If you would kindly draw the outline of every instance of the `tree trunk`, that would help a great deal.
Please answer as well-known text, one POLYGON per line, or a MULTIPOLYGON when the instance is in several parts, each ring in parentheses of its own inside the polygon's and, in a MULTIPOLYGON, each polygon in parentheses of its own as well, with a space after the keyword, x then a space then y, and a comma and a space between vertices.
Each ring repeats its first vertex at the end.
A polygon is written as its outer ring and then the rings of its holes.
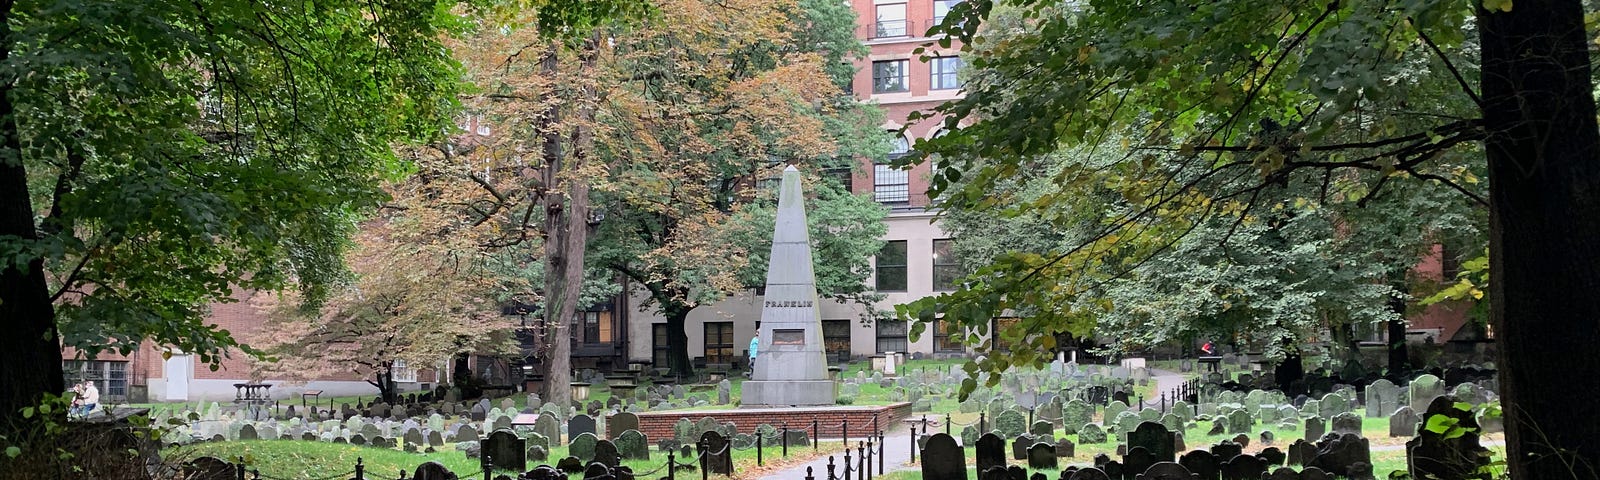
POLYGON ((1580 0, 1517 0, 1513 12, 1478 12, 1482 49, 1482 94, 1491 195, 1491 317, 1499 345, 1500 389, 1504 404, 1510 478, 1521 479, 1600 478, 1600 403, 1584 400, 1600 397, 1600 356, 1593 351, 1600 334, 1600 236, 1600 128, 1597 124, 1582 4, 1580 0))
POLYGON ((384 367, 386 369, 375 372, 376 382, 374 385, 380 390, 379 395, 383 402, 392 405, 397 404, 397 397, 393 380, 392 364, 384 367))
MULTIPOLYGON (((571 372, 572 338, 569 330, 576 313, 583 284, 589 212, 589 183, 580 172, 593 148, 593 121, 595 114, 597 89, 590 74, 595 66, 599 41, 597 37, 585 41, 576 78, 582 83, 571 138, 573 146, 570 162, 564 157, 560 118, 561 102, 552 102, 541 123, 544 146, 543 184, 549 189, 544 196, 545 220, 545 334, 547 354, 541 363, 545 374, 543 389, 546 401, 567 405, 571 397, 571 372)), ((558 74, 561 43, 552 41, 540 69, 552 77, 558 74)))
POLYGON ((668 359, 670 363, 666 367, 670 368, 674 374, 685 378, 693 376, 693 368, 688 349, 688 339, 686 331, 686 320, 691 308, 676 305, 662 308, 666 320, 668 337, 668 359))
MULTIPOLYGON (((1387 329, 1387 360, 1388 376, 1397 379, 1402 374, 1411 370, 1406 338, 1407 323, 1405 319, 1408 304, 1404 298, 1397 296, 1390 299, 1390 308, 1398 316, 1397 320, 1385 322, 1387 329)), ((1397 292, 1403 292, 1407 289, 1404 284, 1398 284, 1393 286, 1397 292)))
MULTIPOLYGON (((18 433, 22 425, 19 411, 22 407, 39 404, 45 393, 59 394, 64 391, 61 350, 53 309, 45 278, 42 257, 28 258, 20 269, 14 262, 0 261, 0 323, 8 333, 0 338, 0 382, 0 434, 18 433)), ((0 237, 12 237, 27 242, 39 239, 28 188, 26 170, 21 158, 22 153, 12 87, 0 84, 0 237)), ((0 64, 9 58, 11 1, 0 1, 0 49, 0 64)))

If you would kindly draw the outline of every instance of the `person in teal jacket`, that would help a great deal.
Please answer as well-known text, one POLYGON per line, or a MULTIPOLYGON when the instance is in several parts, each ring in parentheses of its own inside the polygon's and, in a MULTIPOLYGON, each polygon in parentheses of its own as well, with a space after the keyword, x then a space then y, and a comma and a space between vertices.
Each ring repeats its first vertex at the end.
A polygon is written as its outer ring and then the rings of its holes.
POLYGON ((748 350, 750 368, 753 373, 754 370, 757 357, 760 337, 759 334, 760 323, 756 321, 757 334, 751 339, 748 350))

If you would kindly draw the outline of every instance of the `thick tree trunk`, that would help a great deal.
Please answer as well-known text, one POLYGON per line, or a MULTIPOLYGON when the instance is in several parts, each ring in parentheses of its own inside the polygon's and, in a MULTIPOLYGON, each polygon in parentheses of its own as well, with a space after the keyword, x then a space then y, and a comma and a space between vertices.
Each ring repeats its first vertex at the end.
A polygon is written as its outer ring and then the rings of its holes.
MULTIPOLYGON (((1406 339, 1407 324, 1405 318, 1407 303, 1405 299, 1400 297, 1390 299, 1390 308, 1398 316, 1398 320, 1385 322, 1387 329, 1387 365, 1389 377, 1396 378, 1400 375, 1411 370, 1406 339)), ((1405 291, 1405 285, 1394 285, 1397 291, 1405 291)))
MULTIPOLYGON (((572 340, 569 329, 578 309, 584 276, 589 210, 589 183, 581 172, 593 147, 593 120, 595 115, 597 88, 592 83, 582 83, 570 139, 573 146, 570 160, 564 156, 560 119, 561 102, 553 102, 542 122, 544 147, 543 185, 550 189, 545 196, 545 326, 547 354, 543 362, 545 376, 543 391, 547 401, 565 405, 570 401, 572 340)), ((598 37, 584 42, 577 78, 582 82, 591 82, 598 49, 598 37)), ((561 43, 552 42, 540 68, 551 76, 558 74, 561 43)))
POLYGON ((1481 77, 1484 120, 1489 135, 1485 145, 1490 172, 1491 210, 1491 312, 1500 354, 1500 389, 1504 403, 1510 477, 1516 479, 1600 479, 1600 402, 1588 401, 1600 396, 1600 355, 1593 351, 1600 337, 1600 229, 1600 128, 1597 124, 1583 7, 1580 0, 1517 0, 1512 12, 1478 12, 1483 57, 1481 77))
MULTIPOLYGON (((0 261, 0 323, 8 334, 0 336, 0 392, 0 436, 18 431, 22 421, 18 410, 26 406, 38 404, 46 392, 59 394, 64 391, 61 351, 52 304, 45 279, 42 259, 34 257, 19 266, 9 261, 0 261)), ((25 170, 21 157, 21 145, 12 88, 8 85, 0 85, 0 236, 30 241, 39 239, 25 170)), ((9 19, 13 2, 0 0, 0 64, 9 57, 11 31, 9 19)))
POLYGON ((665 367, 671 368, 673 373, 681 377, 691 377, 694 372, 688 349, 688 339, 686 331, 686 320, 691 308, 675 306, 663 308, 663 313, 666 319, 668 337, 668 359, 670 364, 665 367))

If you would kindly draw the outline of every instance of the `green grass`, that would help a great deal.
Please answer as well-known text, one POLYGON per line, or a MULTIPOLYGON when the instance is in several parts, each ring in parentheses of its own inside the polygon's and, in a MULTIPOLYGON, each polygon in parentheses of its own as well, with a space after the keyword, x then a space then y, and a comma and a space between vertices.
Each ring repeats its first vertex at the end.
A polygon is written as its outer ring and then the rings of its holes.
MULTIPOLYGON (((430 461, 440 463, 462 478, 477 477, 482 471, 477 459, 471 459, 447 446, 435 453, 409 453, 398 449, 309 441, 271 440, 241 441, 205 443, 163 450, 163 456, 170 460, 182 461, 202 456, 212 456, 235 462, 241 456, 249 467, 260 471, 263 477, 307 480, 334 477, 349 478, 343 474, 353 471, 359 457, 369 478, 391 478, 403 470, 408 477, 420 464, 430 461)), ((764 466, 756 466, 756 453, 755 449, 733 450, 736 478, 751 478, 757 474, 801 463, 817 457, 841 452, 842 444, 838 442, 822 442, 816 450, 809 448, 791 448, 789 458, 781 458, 781 447, 762 448, 764 466)), ((665 467, 666 455, 653 451, 651 460, 629 460, 622 463, 637 472, 647 472, 665 467)), ((568 455, 566 446, 552 448, 549 462, 529 462, 529 469, 538 464, 554 464, 555 460, 568 455)), ((648 477, 663 476, 664 470, 648 477)), ((582 478, 580 473, 571 478, 582 478)))

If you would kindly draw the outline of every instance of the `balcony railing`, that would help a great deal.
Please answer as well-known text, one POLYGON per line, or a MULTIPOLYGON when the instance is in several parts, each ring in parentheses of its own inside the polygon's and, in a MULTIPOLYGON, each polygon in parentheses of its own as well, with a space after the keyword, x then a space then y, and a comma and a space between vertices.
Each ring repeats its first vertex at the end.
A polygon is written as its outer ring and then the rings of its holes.
POLYGON ((858 30, 858 38, 865 40, 871 40, 901 38, 926 38, 926 32, 934 26, 938 25, 942 19, 931 19, 918 21, 898 20, 879 21, 872 24, 860 26, 858 30))

